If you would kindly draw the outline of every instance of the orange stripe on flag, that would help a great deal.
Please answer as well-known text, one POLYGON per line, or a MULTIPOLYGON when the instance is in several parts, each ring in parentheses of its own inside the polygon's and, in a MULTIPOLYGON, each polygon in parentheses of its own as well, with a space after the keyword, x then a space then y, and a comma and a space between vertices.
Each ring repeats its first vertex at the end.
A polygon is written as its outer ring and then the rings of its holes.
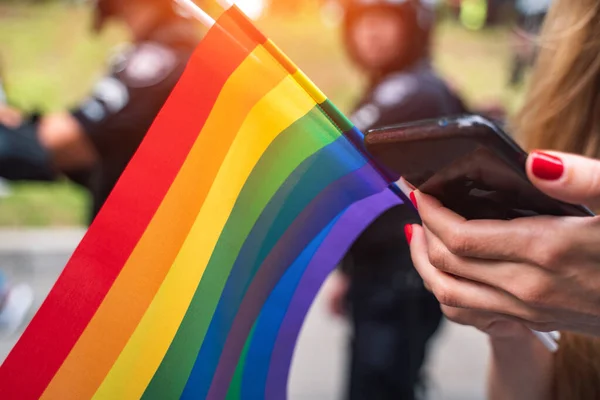
POLYGON ((195 51, 187 68, 149 132, 101 211, 34 318, 0 368, 1 400, 13 399, 26 400, 39 398, 62 365, 92 319, 126 263, 172 184, 226 81, 240 64, 257 45, 226 15, 220 19, 220 24, 213 27, 195 51))
POLYGON ((48 399, 69 397, 90 398, 100 385, 132 334, 164 279, 203 203, 224 158, 243 121, 255 104, 286 76, 285 72, 275 64, 262 47, 258 47, 240 66, 225 84, 210 116, 177 177, 152 221, 99 309, 45 392, 43 397, 48 399), (80 373, 82 368, 86 370, 85 374, 80 373))

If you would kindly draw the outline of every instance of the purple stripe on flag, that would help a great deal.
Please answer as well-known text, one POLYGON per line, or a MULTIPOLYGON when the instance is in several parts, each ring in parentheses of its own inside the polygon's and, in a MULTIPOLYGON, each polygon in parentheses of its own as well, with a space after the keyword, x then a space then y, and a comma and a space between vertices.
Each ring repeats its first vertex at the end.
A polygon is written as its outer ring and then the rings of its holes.
POLYGON ((228 334, 206 399, 220 399, 224 398, 248 335, 265 302, 285 271, 302 252, 305 247, 334 219, 351 205, 386 189, 386 184, 380 176, 368 163, 364 166, 348 174, 329 185, 306 206, 281 237, 260 266, 237 309, 236 315, 228 334))
POLYGON ((287 388, 289 373, 296 342, 307 313, 324 281, 335 268, 360 234, 379 216, 394 206, 402 204, 402 200, 390 190, 386 189, 382 192, 362 200, 349 207, 324 241, 309 264, 294 294, 280 328, 272 353, 265 393, 265 400, 279 400, 287 398, 287 388))

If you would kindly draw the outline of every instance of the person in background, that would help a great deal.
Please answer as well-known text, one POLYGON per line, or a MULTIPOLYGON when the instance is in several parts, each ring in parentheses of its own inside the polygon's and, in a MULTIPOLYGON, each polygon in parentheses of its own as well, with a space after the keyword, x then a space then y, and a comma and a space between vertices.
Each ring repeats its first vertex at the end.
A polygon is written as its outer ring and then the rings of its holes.
MULTIPOLYGON (((418 218, 410 205, 401 205, 387 212, 372 224, 353 245, 335 276, 334 292, 330 300, 333 313, 342 314, 349 313, 353 329, 348 394, 349 399, 414 399, 422 384, 422 370, 428 342, 438 328, 441 318, 439 305, 433 296, 426 291, 421 280, 412 265, 408 246, 397 225, 418 222, 418 218)), ((367 82, 366 89, 350 118, 364 132, 373 128, 430 118, 442 117, 465 112, 463 103, 434 71, 430 61, 430 42, 434 21, 434 11, 419 1, 377 0, 350 0, 345 4, 344 37, 349 56, 364 74, 367 82)))
MULTIPOLYGON (((0 123, 2 123, 2 118, 7 119, 7 123, 9 118, 7 113, 5 116, 4 114, 9 112, 11 111, 2 111, 5 110, 9 110, 8 105, 7 107, 8 99, 5 88, 4 80, 4 76, 2 68, 2 61, 0 58, 0 123)), ((0 199, 8 195, 9 190, 7 185, 1 177, 0 179, 0 199)), ((15 114, 19 117, 18 113, 15 114)))
MULTIPOLYGON (((423 221, 423 226, 410 225, 405 228, 416 268, 440 301, 447 318, 463 324, 475 326, 489 335, 491 351, 489 382, 489 398, 493 400, 588 400, 600 398, 600 241, 600 217, 570 217, 544 216, 520 218, 509 221, 488 220, 466 221, 431 197, 417 191, 412 196, 423 221), (529 329, 547 332, 561 330, 558 352, 552 354, 539 342, 529 329)), ((584 204, 597 212, 600 208, 600 0, 554 0, 541 34, 546 45, 541 48, 524 105, 515 125, 519 138, 531 152, 526 164, 529 179, 539 190, 556 199, 574 204, 584 204)))
POLYGON ((3 68, 2 60, 0 57, 0 124, 10 127, 18 127, 22 122, 22 118, 20 113, 16 110, 9 106, 8 101, 8 96, 6 91, 4 71, 3 68))
MULTIPOLYGON (((93 200, 90 218, 94 217, 105 201, 183 72, 189 58, 201 39, 195 24, 178 13, 172 0, 97 0, 94 29, 98 33, 110 17, 124 22, 131 35, 132 44, 112 57, 108 73, 96 83, 90 96, 71 110, 41 116, 36 124, 36 133, 26 145, 37 154, 44 150, 49 154, 50 162, 41 174, 61 173, 90 190, 93 200)), ((0 129, 0 141, 11 142, 7 146, 23 148, 23 143, 14 143, 22 139, 22 135, 10 135, 0 129)), ((15 110, 5 108, 0 114, 0 122, 4 119, 13 127, 18 127, 20 122, 15 116, 15 110)), ((0 151, 0 167, 3 160, 0 151)), ((36 179, 32 175, 26 179, 36 179)))
POLYGON ((12 336, 23 324, 27 315, 33 304, 34 298, 34 292, 30 285, 23 283, 15 284, 9 281, 5 273, 0 270, 0 338, 6 338, 12 336))
MULTIPOLYGON (((23 323, 27 315, 33 304, 34 296, 33 290, 28 284, 24 283, 15 284, 10 282, 4 271, 0 268, 0 338, 9 337, 15 333, 23 323)), ((16 126, 21 124, 20 115, 9 108, 7 104, 8 99, 5 90, 2 71, 0 67, 0 130, 5 123, 11 126, 16 126)), ((3 183, 0 179, 0 204, 2 199, 3 183)))
POLYGON ((526 69, 534 63, 536 55, 538 51, 536 41, 536 37, 539 33, 552 0, 517 0, 515 6, 517 14, 517 25, 513 33, 513 51, 511 71, 509 85, 514 87, 522 83, 526 69))

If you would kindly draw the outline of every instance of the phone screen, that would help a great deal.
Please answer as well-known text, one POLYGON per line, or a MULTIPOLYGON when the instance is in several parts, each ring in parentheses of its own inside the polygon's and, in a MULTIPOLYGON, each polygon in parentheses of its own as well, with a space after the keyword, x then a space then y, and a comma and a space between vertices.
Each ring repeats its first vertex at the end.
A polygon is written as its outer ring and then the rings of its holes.
POLYGON ((547 196, 532 185, 525 172, 526 153, 500 129, 484 118, 471 116, 450 120, 429 121, 370 132, 367 136, 367 148, 377 160, 423 192, 434 196, 447 207, 468 219, 509 219, 539 215, 572 215, 576 216, 591 215, 590 211, 583 207, 564 203, 547 196))
MULTIPOLYGON (((472 152, 462 155, 450 163, 435 171, 418 186, 419 190, 437 198, 447 207, 468 219, 511 219, 520 217, 540 215, 561 215, 565 213, 555 201, 551 201, 505 161, 488 148, 484 146, 476 146, 472 152)), ((410 177, 405 178, 410 182, 410 177)))

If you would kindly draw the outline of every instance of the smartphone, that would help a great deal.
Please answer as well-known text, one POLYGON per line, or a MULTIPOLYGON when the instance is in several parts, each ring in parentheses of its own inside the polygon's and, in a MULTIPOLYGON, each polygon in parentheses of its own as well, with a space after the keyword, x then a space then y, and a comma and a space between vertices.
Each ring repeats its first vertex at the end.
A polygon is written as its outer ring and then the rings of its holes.
POLYGON ((565 203, 552 198, 539 191, 529 180, 526 173, 527 153, 508 135, 494 123, 480 116, 469 115, 452 118, 429 120, 372 130, 365 135, 365 147, 374 159, 393 175, 400 176, 424 193, 434 196, 449 208, 468 219, 501 219, 508 220, 521 217, 541 215, 566 216, 590 216, 595 215, 584 206, 565 203))

